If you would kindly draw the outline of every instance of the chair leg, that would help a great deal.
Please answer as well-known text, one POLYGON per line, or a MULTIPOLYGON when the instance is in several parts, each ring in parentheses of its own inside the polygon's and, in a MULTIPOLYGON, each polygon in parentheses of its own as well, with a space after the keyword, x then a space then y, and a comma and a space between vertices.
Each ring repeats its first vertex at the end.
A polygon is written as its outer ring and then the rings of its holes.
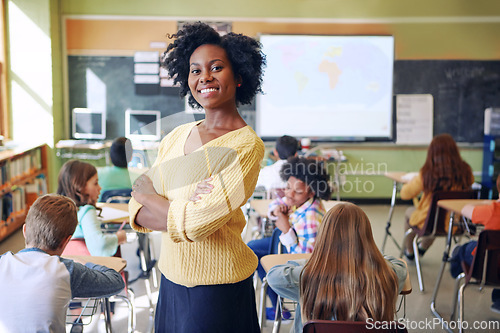
MULTIPOLYGON (((153 285, 156 290, 158 287, 158 279, 157 268, 155 264, 151 269, 152 276, 153 280, 153 285)), ((155 254, 153 240, 150 236, 151 235, 147 234, 148 238, 149 247, 150 251, 150 255, 152 259, 156 259, 156 255, 155 254)))
POLYGON ((464 313, 464 292, 466 285, 466 283, 463 283, 459 290, 459 316, 458 320, 459 328, 459 332, 461 333, 464 331, 463 329, 464 313))
POLYGON ((460 285, 462 281, 465 277, 465 273, 462 272, 462 273, 457 276, 455 280, 455 285, 453 295, 452 309, 451 307, 452 312, 450 317, 450 321, 452 321, 455 319, 457 307, 457 303, 459 296, 458 292, 459 292, 460 285))
POLYGON ((402 245, 400 248, 400 254, 399 258, 403 258, 404 253, 405 249, 405 245, 407 237, 409 236, 412 231, 412 230, 410 227, 405 233, 403 240, 402 245))
POLYGON ((262 283, 260 295, 259 318, 259 323, 261 328, 261 332, 263 332, 263 328, 265 327, 266 321, 266 317, 265 319, 266 313, 266 299, 268 283, 266 278, 262 279, 262 283))
POLYGON ((135 297, 132 291, 129 288, 128 292, 130 296, 128 297, 121 295, 116 295, 112 297, 120 299, 122 300, 127 304, 129 311, 128 321, 128 325, 129 329, 128 332, 131 333, 135 332, 135 321, 136 323, 135 316, 136 314, 133 300, 135 297))
POLYGON ((275 312, 275 319, 274 321, 272 333, 279 333, 281 324, 282 310, 282 299, 278 294, 277 301, 275 312))
POLYGON ((417 235, 413 240, 413 247, 414 251, 415 261, 417 272, 418 280, 421 293, 422 292, 424 292, 424 285, 421 267, 420 262, 419 254, 418 249, 418 244, 417 242, 419 237, 417 235))

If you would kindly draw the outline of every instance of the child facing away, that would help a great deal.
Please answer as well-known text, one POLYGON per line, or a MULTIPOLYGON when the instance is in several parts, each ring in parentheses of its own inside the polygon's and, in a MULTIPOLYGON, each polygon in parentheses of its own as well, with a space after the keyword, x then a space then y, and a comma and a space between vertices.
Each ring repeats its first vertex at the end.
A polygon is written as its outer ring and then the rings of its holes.
MULTIPOLYGON (((322 201, 330 198, 331 190, 329 183, 329 177, 323 163, 301 157, 292 157, 282 166, 281 173, 282 179, 287 182, 284 199, 279 197, 272 202, 269 207, 269 218, 275 221, 275 225, 281 232, 279 238, 288 253, 312 253, 314 246, 318 227, 322 221, 325 211, 322 201)), ((271 237, 264 238, 250 241, 247 245, 252 249, 259 259, 266 255, 270 254, 271 246, 271 237)), ((274 311, 276 307, 277 297, 272 289, 268 287, 268 294, 274 307, 267 309, 266 314, 269 319, 274 319, 274 311)), ((261 279, 266 275, 265 271, 259 262, 257 270, 261 279)))
POLYGON ((284 189, 286 186, 286 182, 280 176, 280 171, 282 167, 286 162, 288 158, 296 156, 299 145, 298 141, 293 137, 285 135, 276 140, 276 145, 272 153, 279 158, 276 162, 261 169, 259 175, 257 182, 256 187, 264 187, 266 191, 271 191, 275 189, 284 189))
MULTIPOLYGON (((401 189, 400 193, 401 199, 406 200, 414 199, 415 203, 415 207, 410 207, 406 212, 406 216, 405 231, 414 226, 423 227, 429 210, 433 193, 437 191, 458 191, 469 190, 474 181, 472 170, 468 163, 463 160, 461 156, 458 148, 452 136, 448 134, 441 134, 434 137, 428 148, 426 160, 419 173, 406 184, 401 189), (415 199, 421 195, 420 201, 415 199)), ((409 260, 413 260, 414 256, 412 242, 416 235, 413 230, 412 233, 406 237, 405 250, 405 255, 409 260)), ((435 239, 431 237, 424 237, 419 244, 419 253, 421 257, 432 244, 435 239)))
POLYGON ((119 293, 124 287, 123 279, 119 273, 110 268, 90 263, 83 265, 72 260, 59 257, 68 243, 78 223, 77 216, 77 208, 72 200, 64 196, 53 194, 47 194, 37 199, 31 207, 26 217, 23 232, 25 238, 26 248, 17 253, 7 252, 0 256, 0 293, 2 301, 0 303, 0 332, 65 332, 65 325, 67 308, 70 301, 73 297, 104 297, 119 293))
POLYGON ((132 146, 130 140, 125 137, 118 137, 113 142, 110 148, 110 158, 113 165, 104 167, 98 169, 98 177, 101 188, 101 193, 98 200, 101 201, 102 195, 105 191, 112 190, 131 189, 132 185, 128 168, 128 164, 132 158, 132 146))
POLYGON ((384 257, 378 249, 374 241, 369 219, 360 207, 350 203, 339 203, 328 211, 319 227, 316 243, 310 259, 290 261, 286 264, 275 266, 268 271, 267 278, 270 287, 283 297, 298 302, 293 332, 302 332, 303 323, 309 320, 376 321, 392 321, 395 317, 397 296, 404 286, 407 274, 406 264, 401 260, 388 256, 384 257))
MULTIPOLYGON (((500 230, 500 198, 496 201, 487 205, 479 205, 469 204, 464 206, 461 213, 466 216, 471 216, 471 221, 476 224, 483 224, 485 230, 500 230)), ((469 266, 471 266, 476 251, 477 243, 476 239, 462 245, 458 245, 453 249, 450 261, 450 273, 455 278, 463 271, 461 263, 463 261, 469 266)), ((491 309, 493 312, 500 313, 500 289, 496 288, 493 289, 491 297, 492 301, 491 309)), ((500 175, 495 182, 500 193, 500 175)))
POLYGON ((68 247, 67 254, 72 248, 71 241, 76 243, 84 240, 90 255, 97 256, 113 256, 117 251, 119 245, 126 242, 126 234, 124 230, 119 230, 115 234, 103 233, 101 229, 101 222, 98 218, 96 205, 101 189, 98 182, 98 176, 96 168, 91 164, 77 160, 70 160, 63 165, 59 173, 57 193, 68 197, 75 202, 78 209, 78 224, 68 247))

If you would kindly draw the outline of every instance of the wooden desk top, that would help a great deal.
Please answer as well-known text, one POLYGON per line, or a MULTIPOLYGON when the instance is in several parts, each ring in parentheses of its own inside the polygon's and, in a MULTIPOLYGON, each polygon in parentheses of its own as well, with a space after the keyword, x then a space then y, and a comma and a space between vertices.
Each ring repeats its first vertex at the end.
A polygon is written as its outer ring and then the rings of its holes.
POLYGON ((415 172, 386 172, 384 176, 399 183, 404 183, 402 184, 409 182, 410 179, 405 179, 404 176, 408 174, 412 174, 415 172))
MULTIPOLYGON (((437 204, 440 207, 450 211, 453 212, 461 214, 462 213, 462 209, 465 205, 470 204, 477 206, 478 205, 485 205, 490 204, 496 200, 491 200, 469 199, 448 199, 446 200, 439 200, 437 204)), ((465 215, 463 216, 470 219, 473 216, 467 216, 465 215)))
POLYGON ((118 272, 122 272, 128 263, 123 258, 115 257, 88 256, 65 255, 64 258, 70 259, 81 263, 85 263, 89 262, 111 268, 118 272))
POLYGON ((126 203, 97 203, 97 207, 108 207, 124 211, 128 212, 128 204, 126 203))
MULTIPOLYGON (((304 259, 308 259, 311 257, 311 253, 304 254, 272 254, 262 257, 260 261, 263 268, 267 272, 273 267, 277 265, 285 264, 291 260, 304 259)), ((407 274, 404 286, 400 294, 405 295, 412 293, 412 287, 410 277, 408 270, 407 269, 407 274)), ((407 267, 407 263, 403 260, 403 261, 407 267)))
MULTIPOLYGON (((270 199, 255 199, 250 201, 250 207, 256 211, 259 215, 261 217, 267 217, 268 210, 269 204, 274 200, 270 199)), ((323 200, 323 204, 325 208, 326 211, 328 211, 333 207, 339 203, 343 202, 344 201, 328 200, 323 200)))
MULTIPOLYGON (((128 210, 128 204, 126 203, 97 203, 97 207, 103 208, 103 212, 107 207, 111 210, 115 210, 124 212, 127 214, 113 214, 113 212, 110 212, 112 216, 120 215, 122 216, 115 218, 117 219, 111 219, 103 220, 103 223, 121 223, 125 220, 129 221, 127 220, 129 219, 128 210)), ((102 214, 105 215, 107 214, 102 214)))
POLYGON ((307 253, 303 254, 273 254, 267 255, 262 257, 260 261, 262 266, 267 273, 272 267, 273 267, 277 265, 284 264, 291 260, 304 259, 308 259, 311 257, 311 253, 307 253))

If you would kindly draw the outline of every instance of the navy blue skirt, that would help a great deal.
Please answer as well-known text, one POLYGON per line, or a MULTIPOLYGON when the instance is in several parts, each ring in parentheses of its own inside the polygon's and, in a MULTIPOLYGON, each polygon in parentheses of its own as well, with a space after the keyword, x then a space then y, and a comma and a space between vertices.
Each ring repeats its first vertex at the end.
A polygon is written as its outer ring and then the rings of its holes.
POLYGON ((155 317, 155 332, 160 333, 166 332, 181 333, 215 332, 228 333, 236 332, 240 333, 256 333, 260 331, 256 309, 255 294, 253 286, 252 276, 240 282, 234 284, 212 285, 203 285, 190 288, 171 282, 162 275, 155 317))

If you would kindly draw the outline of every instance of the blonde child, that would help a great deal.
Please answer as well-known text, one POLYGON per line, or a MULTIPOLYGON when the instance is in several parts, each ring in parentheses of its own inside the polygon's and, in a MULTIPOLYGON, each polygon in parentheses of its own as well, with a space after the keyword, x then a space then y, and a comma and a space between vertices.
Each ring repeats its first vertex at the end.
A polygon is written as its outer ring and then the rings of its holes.
POLYGON ((294 327, 294 333, 302 332, 302 324, 309 320, 376 321, 394 321, 397 295, 403 288, 407 273, 405 262, 391 257, 383 257, 374 241, 369 219, 362 209, 351 203, 339 203, 327 212, 319 228, 315 247, 309 260, 290 261, 286 264, 276 266, 270 269, 267 275, 268 284, 281 296, 298 302, 294 327))

